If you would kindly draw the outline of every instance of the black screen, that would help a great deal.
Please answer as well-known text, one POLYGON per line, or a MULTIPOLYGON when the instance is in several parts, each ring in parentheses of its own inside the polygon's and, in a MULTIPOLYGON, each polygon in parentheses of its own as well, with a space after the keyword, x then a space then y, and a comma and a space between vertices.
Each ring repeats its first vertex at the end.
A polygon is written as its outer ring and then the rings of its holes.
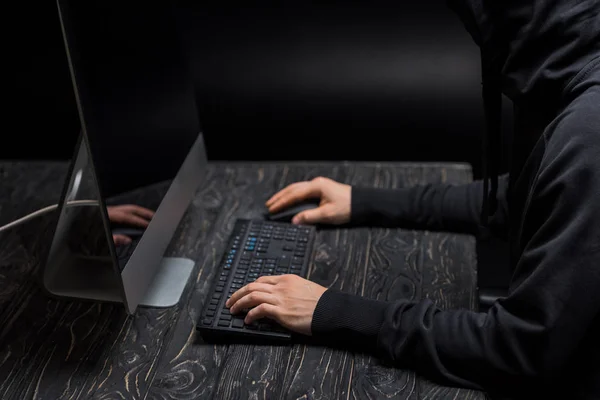
POLYGON ((154 2, 97 0, 87 1, 59 0, 60 7, 84 123, 102 194, 108 197, 174 177, 198 135, 199 128, 192 84, 179 42, 171 3, 162 0, 154 2))

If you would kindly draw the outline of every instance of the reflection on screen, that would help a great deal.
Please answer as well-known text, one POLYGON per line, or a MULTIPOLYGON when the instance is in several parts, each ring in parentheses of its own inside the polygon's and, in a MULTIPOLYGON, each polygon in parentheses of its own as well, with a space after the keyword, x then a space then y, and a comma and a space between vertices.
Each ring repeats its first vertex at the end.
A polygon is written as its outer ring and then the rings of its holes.
POLYGON ((115 245, 116 253, 119 265, 121 269, 125 266, 129 258, 142 237, 161 201, 169 188, 171 181, 164 181, 156 184, 146 186, 115 196, 106 200, 107 214, 111 230, 112 239, 115 245))

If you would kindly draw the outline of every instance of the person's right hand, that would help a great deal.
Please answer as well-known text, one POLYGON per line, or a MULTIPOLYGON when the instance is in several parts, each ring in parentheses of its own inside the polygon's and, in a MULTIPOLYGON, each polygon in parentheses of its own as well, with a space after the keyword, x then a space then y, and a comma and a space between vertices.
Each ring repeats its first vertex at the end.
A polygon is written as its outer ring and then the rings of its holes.
POLYGON ((310 181, 298 182, 290 185, 273 195, 266 203, 266 205, 270 213, 275 213, 301 201, 316 198, 320 199, 320 204, 318 208, 301 212, 294 216, 292 223, 297 224, 342 224, 350 221, 351 205, 351 186, 337 182, 328 178, 318 177, 310 181))
POLYGON ((154 215, 154 211, 134 204, 128 204, 124 205, 108 206, 107 211, 110 222, 129 225, 143 228, 147 228, 154 215))

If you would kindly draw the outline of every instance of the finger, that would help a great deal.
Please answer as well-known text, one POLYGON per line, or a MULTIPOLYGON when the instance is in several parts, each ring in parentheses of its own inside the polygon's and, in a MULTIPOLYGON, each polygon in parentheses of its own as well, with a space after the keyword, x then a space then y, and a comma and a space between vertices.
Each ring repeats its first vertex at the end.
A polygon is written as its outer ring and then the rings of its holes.
POLYGON ((119 234, 114 234, 113 237, 113 241, 117 247, 118 246, 125 245, 131 243, 132 239, 129 237, 125 235, 119 234))
POLYGON ((232 294, 232 295, 225 303, 226 307, 231 307, 237 301, 241 298, 255 291, 262 292, 270 293, 272 290, 272 285, 266 284, 263 282, 253 282, 241 288, 232 294))
POLYGON ((246 316, 244 321, 246 324, 250 324, 255 321, 264 318, 268 318, 276 321, 279 323, 281 323, 279 310, 280 311, 279 307, 268 303, 264 303, 250 310, 246 316))
POLYGON ((268 201, 267 199, 266 206, 269 207, 271 205, 283 196, 284 196, 300 184, 304 183, 306 182, 297 182, 287 186, 283 189, 274 194, 268 201))
POLYGON ((293 217, 292 222, 294 224, 313 224, 325 222, 329 222, 327 217, 331 210, 330 205, 326 205, 313 209, 304 211, 297 214, 293 217))
POLYGON ((118 222, 145 228, 149 225, 149 221, 145 219, 134 214, 125 213, 124 215, 123 213, 121 220, 118 222))
POLYGON ((255 282, 256 283, 275 285, 280 282, 281 278, 281 276, 275 275, 269 275, 265 276, 262 276, 258 278, 255 282))
POLYGON ((130 211, 137 215, 147 219, 152 219, 154 215, 154 211, 151 210, 137 205, 130 205, 130 211))
POLYGON ((321 196, 321 188, 317 181, 309 181, 311 182, 306 182, 291 190, 273 203, 269 208, 269 212, 273 213, 286 208, 297 202, 305 200, 309 198, 317 198, 321 196))
POLYGON ((254 291, 235 302, 230 309, 231 313, 236 314, 240 311, 253 308, 258 306, 262 304, 278 305, 278 297, 272 294, 263 292, 254 291))

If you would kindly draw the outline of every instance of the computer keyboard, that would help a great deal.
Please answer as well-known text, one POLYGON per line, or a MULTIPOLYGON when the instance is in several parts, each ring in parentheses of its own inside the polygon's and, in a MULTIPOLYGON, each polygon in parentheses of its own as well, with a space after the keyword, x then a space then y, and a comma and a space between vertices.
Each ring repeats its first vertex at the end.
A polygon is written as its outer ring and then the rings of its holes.
POLYGON ((306 278, 315 235, 315 227, 299 226, 288 223, 238 219, 231 234, 213 284, 206 299, 204 308, 196 328, 204 335, 223 336, 227 335, 261 337, 267 337, 275 339, 291 339, 291 333, 273 321, 264 319, 249 325, 244 324, 245 312, 233 316, 225 305, 226 300, 237 290, 262 276, 269 275, 295 274, 306 278))

